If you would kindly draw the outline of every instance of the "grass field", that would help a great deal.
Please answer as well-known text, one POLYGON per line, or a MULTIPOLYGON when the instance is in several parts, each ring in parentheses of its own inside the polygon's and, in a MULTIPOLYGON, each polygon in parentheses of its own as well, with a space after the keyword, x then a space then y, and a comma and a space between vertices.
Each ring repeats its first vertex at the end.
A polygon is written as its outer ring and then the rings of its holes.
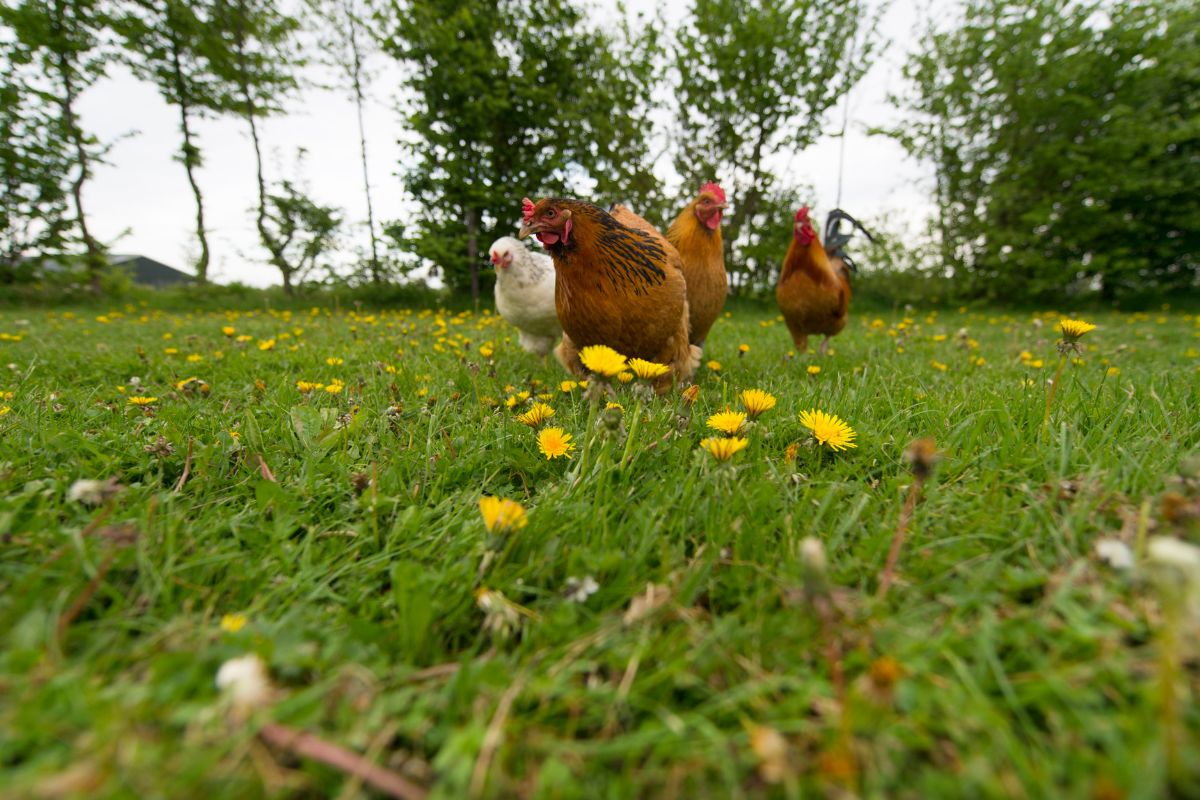
POLYGON ((1123 539, 1141 557, 1148 535, 1200 538, 1187 504, 1200 500, 1200 320, 1182 313, 1084 315, 1098 326, 1065 370, 1046 426, 1047 385, 1058 364, 1058 315, 977 311, 856 313, 827 358, 797 354, 773 311, 739 308, 714 328, 693 405, 679 392, 640 401, 636 379, 593 407, 584 388, 563 389, 565 373, 518 349, 512 330, 491 316, 425 310, 167 313, 130 305, 110 312, 21 311, 0 314, 0 689, 0 781, 18 796, 161 797, 348 796, 369 792, 361 781, 259 731, 270 720, 352 750, 436 797, 1161 797, 1197 786, 1200 674, 1188 657, 1196 623, 1162 603, 1142 569, 1112 570, 1093 552, 1098 538, 1123 539), (756 387, 779 400, 747 430, 748 446, 723 464, 699 447, 708 418, 756 387), (214 685, 221 664, 250 652, 269 666, 270 695, 252 712, 214 685), (544 458, 533 430, 515 419, 541 396, 576 447, 570 458, 544 458), (814 407, 839 416, 857 431, 856 447, 837 452, 813 443, 798 414, 814 407), (528 523, 508 533, 486 530, 479 506, 483 495, 518 500, 528 523), (942 457, 918 498, 904 449, 917 437, 934 437, 942 457), (916 502, 890 588, 880 593, 881 576, 907 500, 916 502), (113 480, 117 485, 71 488, 78 479, 113 480))

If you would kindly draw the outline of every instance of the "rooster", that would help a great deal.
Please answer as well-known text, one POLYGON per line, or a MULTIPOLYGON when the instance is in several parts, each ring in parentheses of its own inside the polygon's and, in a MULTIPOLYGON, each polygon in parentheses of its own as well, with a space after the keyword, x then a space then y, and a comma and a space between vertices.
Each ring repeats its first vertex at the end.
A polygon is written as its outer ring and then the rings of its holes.
POLYGON ((689 312, 690 343, 702 347, 711 328, 723 309, 728 289, 720 227, 723 212, 727 207, 725 194, 719 185, 710 182, 702 186, 697 197, 685 207, 669 228, 666 238, 679 252, 686 281, 689 312))
POLYGON ((544 254, 531 252, 518 240, 511 237, 501 237, 490 246, 490 255, 497 277, 494 294, 497 312, 518 330, 519 342, 526 351, 542 356, 549 353, 561 332, 555 306, 555 273, 551 259, 544 254))
POLYGON ((825 338, 819 352, 824 355, 831 338, 845 327, 851 293, 849 275, 844 256, 836 257, 840 267, 835 267, 820 241, 810 219, 808 206, 803 206, 796 212, 792 240, 784 260, 776 290, 777 301, 798 352, 806 352, 808 335, 823 334, 825 338))
POLYGON ((564 336, 555 354, 567 369, 579 375, 583 372, 578 356, 579 347, 606 345, 629 357, 635 357, 668 365, 672 370, 657 385, 664 392, 672 380, 686 380, 699 364, 699 349, 689 345, 686 288, 678 253, 656 229, 623 206, 614 206, 609 213, 590 203, 564 198, 546 198, 535 204, 527 198, 523 202, 523 224, 519 234, 522 239, 534 234, 552 257, 556 272, 555 301, 564 336))

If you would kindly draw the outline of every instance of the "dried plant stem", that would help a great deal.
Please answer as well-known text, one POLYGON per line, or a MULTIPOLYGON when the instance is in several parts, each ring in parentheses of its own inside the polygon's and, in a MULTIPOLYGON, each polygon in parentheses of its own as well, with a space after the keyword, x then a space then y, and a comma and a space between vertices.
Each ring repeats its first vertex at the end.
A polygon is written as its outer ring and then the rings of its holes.
POLYGON ((1043 425, 1048 425, 1049 423, 1053 400, 1057 391, 1067 359, 1067 354, 1063 352, 1047 395, 1043 425))
POLYGON ((881 573, 877 597, 878 601, 884 599, 893 581, 900 552, 917 503, 922 492, 925 479, 922 475, 914 475, 914 482, 909 488, 907 496, 899 518, 896 531, 892 541, 884 568, 881 573))
POLYGON ((397 773, 372 763, 358 754, 306 732, 293 729, 279 723, 267 723, 260 731, 261 738, 273 746, 322 763, 339 770, 391 797, 403 800, 425 800, 428 794, 425 789, 412 783, 397 773))
POLYGON ((190 475, 193 453, 193 439, 189 437, 183 470, 181 475, 174 489, 175 494, 181 492, 190 475))

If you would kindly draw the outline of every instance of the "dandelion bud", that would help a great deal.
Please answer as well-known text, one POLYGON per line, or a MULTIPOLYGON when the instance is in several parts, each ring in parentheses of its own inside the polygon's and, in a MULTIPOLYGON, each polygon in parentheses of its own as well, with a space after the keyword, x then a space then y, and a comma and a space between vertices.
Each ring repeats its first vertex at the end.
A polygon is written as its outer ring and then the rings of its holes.
POLYGON ((909 463, 914 475, 921 480, 927 479, 940 459, 935 440, 931 438, 919 438, 912 441, 905 450, 904 457, 905 461, 909 463))

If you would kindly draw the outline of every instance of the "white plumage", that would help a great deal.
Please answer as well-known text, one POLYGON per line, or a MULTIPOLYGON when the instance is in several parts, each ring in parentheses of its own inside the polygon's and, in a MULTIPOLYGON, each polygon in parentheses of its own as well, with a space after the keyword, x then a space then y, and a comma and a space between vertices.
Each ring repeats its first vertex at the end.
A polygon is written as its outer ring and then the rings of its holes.
POLYGON ((551 257, 545 254, 531 252, 519 240, 512 237, 502 237, 492 244, 490 250, 491 259, 496 270, 495 301, 497 312, 507 321, 518 329, 520 343, 525 350, 543 356, 550 352, 562 332, 555 306, 555 271, 551 257))

